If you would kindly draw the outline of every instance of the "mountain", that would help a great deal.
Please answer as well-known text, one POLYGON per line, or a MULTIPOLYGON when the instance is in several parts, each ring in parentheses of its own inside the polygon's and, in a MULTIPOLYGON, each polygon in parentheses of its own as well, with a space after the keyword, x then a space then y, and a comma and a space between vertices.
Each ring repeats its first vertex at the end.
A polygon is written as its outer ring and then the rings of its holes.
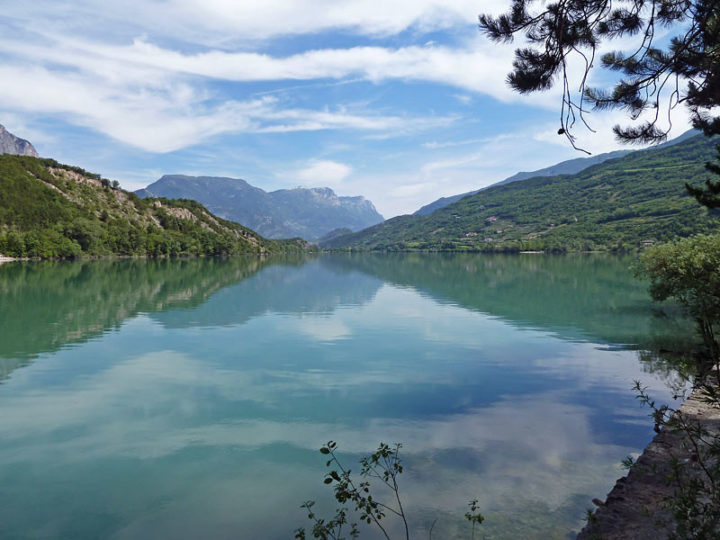
POLYGON ((6 130, 4 126, 0 125, 0 154, 6 154, 21 155, 35 157, 39 157, 38 153, 29 141, 19 138, 6 130))
POLYGON ((164 199, 144 199, 118 188, 118 184, 75 167, 60 164, 53 160, 3 154, 0 158, 0 253, 11 256, 48 258, 117 255, 225 255, 245 253, 261 254, 305 249, 304 242, 280 242, 266 239, 246 228, 214 216, 200 204, 193 201, 176 201, 164 199))
POLYGON ((676 144, 639 151, 592 166, 576 174, 534 178, 488 188, 427 215, 397 217, 359 232, 329 240, 322 247, 381 250, 405 250, 410 249, 507 251, 530 250, 633 250, 640 245, 718 229, 715 220, 685 192, 684 183, 700 184, 708 175, 703 164, 715 158, 714 140, 698 134, 676 144))
POLYGON ((136 192, 140 197, 157 196, 198 200, 215 214, 242 224, 269 238, 282 238, 299 237, 309 240, 317 239, 337 228, 346 228, 356 231, 383 221, 383 217, 378 213, 371 202, 361 197, 339 197, 329 188, 297 188, 267 192, 241 179, 202 176, 166 175, 146 188, 136 192))
MULTIPOLYGON (((469 195, 473 195, 483 190, 493 186, 503 185, 536 177, 545 177, 578 173, 587 168, 605 161, 625 156, 633 151, 627 150, 620 150, 588 157, 584 157, 567 160, 545 168, 530 172, 519 172, 503 180, 484 188, 456 195, 441 198, 420 208, 412 215, 426 215, 455 202, 469 195)), ((671 146, 699 134, 700 131, 692 129, 672 140, 655 147, 657 148, 671 146)))
POLYGON ((519 172, 514 175, 492 185, 503 185, 518 181, 540 176, 553 176, 571 174, 577 173, 589 167, 611 159, 622 157, 630 153, 630 150, 621 150, 600 154, 593 156, 576 158, 564 161, 549 167, 530 172, 519 172))
POLYGON ((426 215, 431 213, 438 209, 449 205, 467 196, 476 194, 492 186, 503 185, 535 177, 546 176, 554 176, 562 174, 573 174, 581 171, 591 166, 614 158, 621 157, 630 153, 630 151, 616 151, 593 156, 573 159, 564 161, 549 167, 530 172, 519 172, 503 180, 484 188, 452 196, 441 198, 418 209, 413 215, 426 215))
POLYGON ((424 206, 423 206, 412 214, 416 216, 427 215, 439 209, 454 203, 463 198, 470 195, 473 195, 483 190, 481 189, 446 197, 440 198, 424 206))

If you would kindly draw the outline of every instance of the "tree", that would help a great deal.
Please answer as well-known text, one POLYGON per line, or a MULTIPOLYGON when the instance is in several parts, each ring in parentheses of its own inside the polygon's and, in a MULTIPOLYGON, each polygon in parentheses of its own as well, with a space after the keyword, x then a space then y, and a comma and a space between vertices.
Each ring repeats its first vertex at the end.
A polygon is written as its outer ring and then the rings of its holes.
MULTIPOLYGON (((686 183, 685 186, 689 193, 693 195, 700 204, 708 208, 713 209, 720 208, 720 181, 713 181, 708 178, 705 182, 705 187, 696 187, 686 183)), ((720 165, 708 162, 705 167, 715 174, 720 175, 720 165)), ((716 145, 718 152, 717 160, 720 161, 720 144, 716 145)))
POLYGON ((720 375, 720 344, 717 339, 720 333, 720 248, 720 236, 697 235, 668 244, 655 246, 647 250, 640 257, 640 272, 651 279, 650 293, 655 301, 662 301, 672 298, 680 302, 688 313, 697 323, 699 332, 703 339, 710 360, 720 375))
MULTIPOLYGON (((714 108, 720 106, 720 10, 717 0, 558 0, 548 3, 531 0, 512 0, 510 12, 498 17, 479 15, 480 28, 491 40, 509 42, 519 35, 525 36, 527 46, 517 49, 508 82, 513 89, 521 93, 545 90, 553 86, 559 77, 563 88, 559 134, 566 136, 572 145, 577 148, 572 130, 578 120, 588 125, 583 116, 589 106, 599 109, 619 108, 627 111, 631 120, 637 120, 644 111, 655 112, 653 117, 636 125, 614 127, 615 134, 622 141, 643 143, 664 141, 668 132, 658 127, 660 114, 682 104, 688 107, 694 126, 709 136, 720 134, 720 116, 714 108), (611 90, 589 88, 588 77, 595 66, 595 56, 603 41, 615 41, 635 35, 638 43, 633 53, 609 52, 601 56, 601 65, 622 76, 611 90), (568 75, 568 64, 574 56, 584 61, 584 70, 576 90, 568 75), (668 41, 658 37, 658 28, 671 27, 677 33, 668 41)), ((711 207, 720 207, 720 181, 707 180, 705 188, 689 188, 701 204, 711 207)), ((720 166, 708 164, 709 171, 720 173, 720 166)))

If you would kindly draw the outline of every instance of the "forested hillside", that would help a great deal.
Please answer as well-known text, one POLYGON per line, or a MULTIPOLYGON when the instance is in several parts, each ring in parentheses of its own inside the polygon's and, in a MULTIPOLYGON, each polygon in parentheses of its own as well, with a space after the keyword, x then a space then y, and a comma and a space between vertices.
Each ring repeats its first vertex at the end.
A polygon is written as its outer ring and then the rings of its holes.
POLYGON ((604 153, 589 157, 582 157, 564 161, 551 166, 530 172, 519 172, 505 179, 485 188, 475 190, 452 196, 440 198, 435 201, 420 208, 412 215, 426 215, 431 213, 438 209, 458 201, 468 195, 472 195, 494 186, 503 185, 536 177, 545 176, 554 176, 566 174, 575 174, 593 165, 615 158, 621 157, 631 152, 629 151, 614 151, 616 152, 604 153))
POLYGON ((717 221, 686 192, 684 183, 700 184, 709 174, 703 165, 714 158, 714 141, 700 135, 675 145, 641 151, 596 165, 573 175, 535 178, 490 188, 424 216, 402 216, 356 233, 329 240, 322 247, 381 250, 476 250, 499 251, 535 250, 569 251, 586 250, 632 250, 641 245, 717 229, 717 221))
POLYGON ((305 243, 301 241, 278 242, 265 239, 249 229, 214 216, 197 202, 185 200, 143 199, 121 189, 114 183, 76 167, 59 164, 53 160, 3 154, 0 158, 0 254, 18 257, 64 258, 113 255, 167 256, 184 255, 224 255, 244 253, 264 253, 303 249, 305 243))

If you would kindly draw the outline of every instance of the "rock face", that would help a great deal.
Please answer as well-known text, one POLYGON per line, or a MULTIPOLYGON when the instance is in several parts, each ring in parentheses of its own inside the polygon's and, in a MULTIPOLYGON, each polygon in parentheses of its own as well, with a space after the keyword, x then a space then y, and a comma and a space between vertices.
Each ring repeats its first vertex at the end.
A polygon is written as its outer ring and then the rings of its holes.
MULTIPOLYGON (((618 480, 605 501, 594 502, 598 507, 593 516, 577 537, 578 540, 665 540, 671 537, 677 538, 672 512, 667 504, 677 488, 677 483, 668 481, 674 473, 673 462, 682 463, 682 471, 686 482, 707 480, 695 456, 695 445, 690 443, 687 433, 664 426, 647 447, 626 476, 618 480)), ((697 388, 676 412, 689 425, 704 429, 707 433, 704 439, 709 440, 720 435, 720 409, 709 401, 701 388, 697 388)), ((719 536, 707 536, 703 538, 720 538, 720 531, 716 531, 719 536)))
POLYGON ((362 197, 339 197, 329 188, 297 188, 267 192, 240 179, 220 177, 197 177, 178 175, 166 175, 146 188, 135 192, 141 197, 187 198, 200 202, 215 214, 250 228, 269 238, 284 238, 299 237, 309 240, 316 240, 334 229, 345 228, 356 231, 381 222, 383 218, 376 210, 371 202, 362 197))
POLYGON ((39 157, 38 153, 30 142, 26 140, 17 137, 5 129, 4 126, 0 125, 0 154, 6 154, 21 155, 35 157, 39 157))

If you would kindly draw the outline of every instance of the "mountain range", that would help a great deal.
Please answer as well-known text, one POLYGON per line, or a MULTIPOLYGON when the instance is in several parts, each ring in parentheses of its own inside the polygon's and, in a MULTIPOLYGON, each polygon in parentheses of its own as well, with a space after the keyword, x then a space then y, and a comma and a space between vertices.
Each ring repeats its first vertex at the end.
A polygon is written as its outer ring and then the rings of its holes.
POLYGON ((633 152, 618 152, 563 162, 532 173, 523 172, 476 192, 440 199, 411 215, 385 220, 364 197, 339 197, 329 188, 298 188, 267 192, 240 179, 167 175, 136 194, 119 189, 118 183, 50 159, 39 159, 31 143, 0 128, 0 252, 10 256, 69 257, 121 254, 142 255, 265 253, 305 250, 309 246, 301 240, 280 242, 266 239, 249 228, 273 238, 304 237, 328 249, 401 250, 519 251, 635 250, 638 246, 717 229, 716 219, 687 194, 684 183, 701 184, 706 177, 705 163, 715 157, 714 140, 690 132, 664 145, 633 152), (578 170, 570 174, 552 174, 578 170))
POLYGON ((23 156, 39 157, 37 151, 29 141, 20 138, 7 131, 3 125, 0 125, 0 154, 25 155, 23 156))
POLYGON ((380 223, 383 219, 371 202, 362 197, 339 197, 329 188, 305 188, 285 189, 267 192, 241 179, 203 176, 165 175, 154 183, 136 192, 141 197, 159 197, 192 199, 200 202, 216 215, 241 224, 268 238, 281 238, 300 237, 307 240, 315 240, 336 229, 345 228, 355 231, 380 223))
POLYGON ((701 184, 708 175, 703 164, 715 158, 714 139, 691 134, 680 142, 638 151, 591 166, 575 174, 533 178, 492 186, 425 215, 400 216, 362 231, 329 239, 320 246, 333 249, 405 250, 467 250, 508 251, 531 250, 567 251, 590 250, 635 250, 638 246, 717 229, 715 219, 686 192, 684 183, 701 184))

